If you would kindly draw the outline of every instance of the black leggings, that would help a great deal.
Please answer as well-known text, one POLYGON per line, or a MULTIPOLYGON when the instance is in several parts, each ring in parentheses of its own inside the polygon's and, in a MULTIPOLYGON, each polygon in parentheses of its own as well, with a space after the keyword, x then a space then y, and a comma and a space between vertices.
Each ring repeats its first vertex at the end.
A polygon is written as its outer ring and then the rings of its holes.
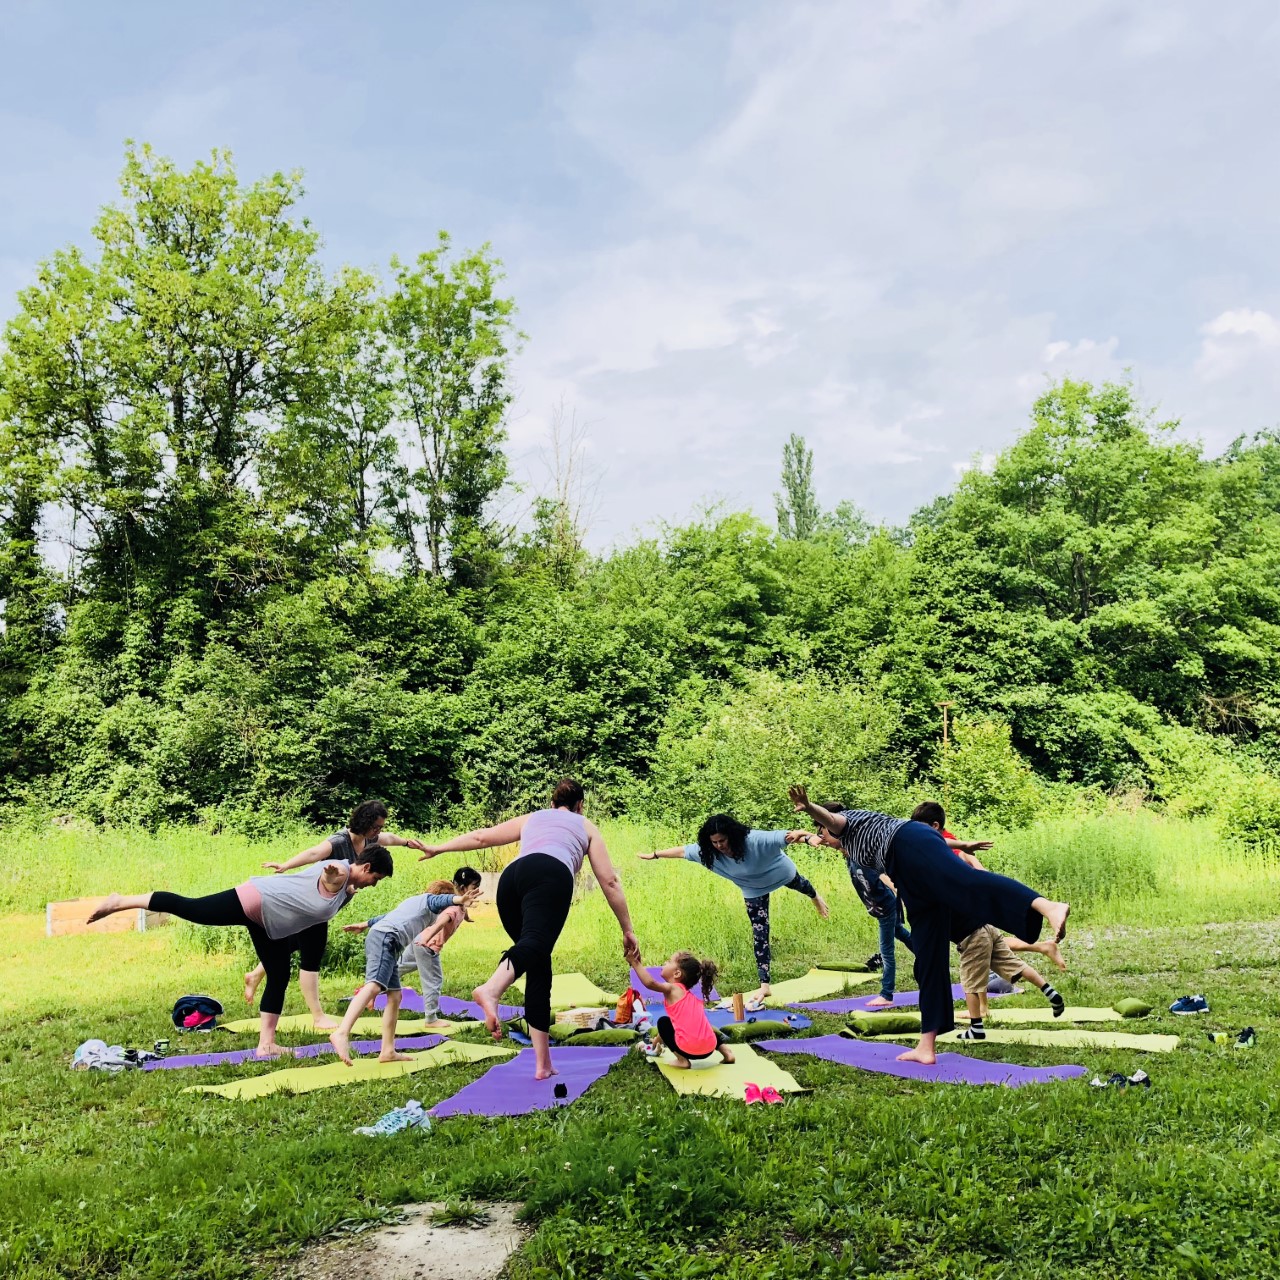
POLYGON ((954 927, 972 931, 974 921, 989 923, 1028 942, 1036 942, 1044 920, 1030 905, 1040 894, 1009 877, 975 869, 955 855, 935 828, 911 821, 897 831, 890 845, 886 870, 897 887, 910 921, 915 955, 914 972, 920 992, 921 1032, 945 1032, 954 1028, 954 1007, 950 987, 950 947, 954 927))
POLYGON ((717 1030, 716 1035, 717 1042, 715 1048, 703 1053, 692 1053, 678 1045, 675 1037, 673 1024, 669 1016, 663 1015, 658 1018, 656 1025, 657 1032, 664 1045, 674 1053, 691 1060, 701 1060, 709 1057, 719 1049, 720 1044, 724 1043, 726 1038, 717 1030))
POLYGON ((517 977, 525 975, 525 1021, 530 1028, 548 1032, 551 1021, 552 952, 566 921, 573 895, 573 876, 566 864, 547 854, 532 853, 519 856, 503 870, 497 889, 496 902, 501 923, 514 944, 501 957, 511 964, 517 977))
POLYGON ((196 924, 215 927, 243 927, 247 929, 255 951, 266 972, 266 979, 260 1004, 261 1013, 280 1015, 282 1011, 291 971, 291 956, 296 949, 300 954, 300 968, 317 972, 327 943, 327 922, 320 922, 294 935, 276 940, 270 939, 262 928, 246 916, 235 888, 198 898, 190 898, 164 891, 152 892, 150 910, 172 915, 196 924))
MULTIPOLYGON (((752 931, 753 948, 760 982, 767 985, 770 981, 771 965, 771 944, 769 911, 770 895, 743 898, 752 931)), ((799 892, 812 899, 817 896, 816 889, 799 871, 784 887, 799 892)))

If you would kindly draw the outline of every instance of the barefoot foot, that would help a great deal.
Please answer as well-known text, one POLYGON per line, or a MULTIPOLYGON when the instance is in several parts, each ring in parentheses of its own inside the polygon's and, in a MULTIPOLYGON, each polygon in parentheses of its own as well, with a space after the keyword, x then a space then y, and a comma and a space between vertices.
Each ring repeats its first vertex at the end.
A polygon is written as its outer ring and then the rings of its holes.
POLYGON ((111 893, 88 917, 86 923, 93 923, 119 910, 122 897, 119 893, 111 893))
POLYGON ((411 1055, 393 1050, 390 1052, 380 1052, 378 1062, 404 1062, 411 1061, 411 1055))
POLYGON ((1056 941, 1049 941, 1041 944, 1042 954, 1046 955, 1062 971, 1067 971, 1068 966, 1063 957, 1056 941))
POLYGON ((548 1065, 545 1067, 538 1067, 535 1071, 534 1079, 539 1081, 547 1079, 559 1073, 554 1066, 548 1065))
POLYGON ((936 1065, 936 1055, 934 1051, 918 1046, 897 1056, 897 1061, 916 1062, 925 1065, 936 1065))
POLYGON ((690 1060, 682 1055, 675 1055, 673 1063, 671 1065, 678 1069, 690 1069, 691 1065, 690 1060))
POLYGON ((337 1029, 341 1025, 339 1021, 330 1015, 324 1014, 313 1017, 313 1028, 316 1030, 325 1030, 325 1031, 337 1029))
POLYGON ((244 999, 246 1004, 253 1005, 258 987, 265 976, 266 971, 256 968, 244 974, 244 999))
MULTIPOLYGON (((480 986, 473 990, 472 997, 474 1002, 480 1005, 484 1013, 484 1021, 486 1028, 492 1033, 494 1040, 501 1038, 501 1025, 498 1013, 497 999, 489 992, 486 986, 480 986)), ((534 1077, 540 1079, 546 1078, 545 1074, 534 1077)))
POLYGON ((333 1031, 328 1038, 330 1043, 341 1060, 349 1066, 353 1065, 350 1050, 349 1036, 339 1031, 333 1031))
POLYGON ((1045 918, 1053 931, 1051 941, 1055 943, 1061 942, 1066 937, 1067 922, 1070 911, 1070 904, 1059 902, 1050 902, 1045 918))
POLYGON ((882 996, 876 996, 867 1000, 865 1006, 868 1010, 892 1007, 894 1003, 892 999, 887 999, 882 996))
POLYGON ((437 1018, 430 1020, 424 1020, 422 1024, 422 1030, 429 1032, 446 1031, 450 1029, 454 1024, 447 1019, 437 1018))
POLYGON ((257 1046, 254 1057, 261 1059, 269 1059, 290 1056, 294 1056, 292 1048, 273 1043, 266 1046, 257 1046))
POLYGON ((727 1065, 732 1065, 735 1061, 732 1051, 726 1048, 722 1047, 719 1051, 723 1061, 727 1065))

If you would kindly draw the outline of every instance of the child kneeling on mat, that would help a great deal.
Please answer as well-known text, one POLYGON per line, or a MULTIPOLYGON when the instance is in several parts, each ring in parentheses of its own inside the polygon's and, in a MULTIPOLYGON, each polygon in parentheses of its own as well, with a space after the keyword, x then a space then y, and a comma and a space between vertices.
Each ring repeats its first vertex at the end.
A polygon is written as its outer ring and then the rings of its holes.
POLYGON ((706 959, 700 960, 688 951, 678 951, 660 969, 660 979, 649 975, 638 955, 634 961, 635 974, 646 987, 663 996, 665 1013, 657 1019, 656 1030, 661 1041, 675 1056, 674 1067, 685 1069, 691 1067, 691 1060, 704 1060, 717 1051, 726 1064, 734 1063, 733 1053, 726 1047, 726 1039, 710 1024, 704 1002, 710 997, 718 970, 714 962, 706 959), (702 999, 693 993, 692 987, 701 983, 702 999))
POLYGON ((479 874, 470 868, 461 868, 449 889, 456 889, 459 879, 467 886, 461 892, 425 893, 407 899, 390 912, 371 921, 365 942, 366 958, 365 982, 351 1002, 341 1024, 328 1038, 343 1062, 351 1066, 350 1038, 355 1022, 380 993, 385 993, 387 998, 382 1020, 379 1061, 406 1061, 409 1056, 397 1052, 394 1044, 401 998, 400 965, 402 953, 412 943, 425 935, 430 942, 437 930, 426 931, 438 923, 437 917, 452 907, 467 908, 479 898, 479 874))

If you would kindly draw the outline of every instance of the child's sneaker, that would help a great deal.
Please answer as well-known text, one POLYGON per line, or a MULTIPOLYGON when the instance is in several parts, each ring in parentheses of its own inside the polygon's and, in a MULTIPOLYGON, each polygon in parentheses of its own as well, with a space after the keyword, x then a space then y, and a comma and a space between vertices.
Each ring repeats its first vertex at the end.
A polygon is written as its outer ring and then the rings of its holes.
POLYGON ((1252 1027, 1245 1027, 1238 1035, 1235 1039, 1234 1048, 1253 1048, 1256 1043, 1256 1033, 1252 1027))
POLYGON ((1189 1015, 1210 1012, 1210 1007, 1204 995, 1186 995, 1175 1000, 1170 1007, 1170 1013, 1181 1015, 1189 1015))
POLYGON ((883 956, 878 952, 872 954, 866 962, 868 970, 873 971, 879 971, 883 969, 883 956))
POLYGON ((1221 1031, 1205 1032, 1208 1040, 1216 1046, 1220 1046, 1228 1044, 1232 1039, 1230 1032, 1221 1031))
POLYGON ((418 1101, 412 1100, 403 1107, 392 1110, 382 1116, 374 1125, 358 1127, 352 1131, 356 1134, 366 1136, 388 1136, 410 1128, 418 1128, 428 1132, 432 1127, 429 1116, 418 1101))

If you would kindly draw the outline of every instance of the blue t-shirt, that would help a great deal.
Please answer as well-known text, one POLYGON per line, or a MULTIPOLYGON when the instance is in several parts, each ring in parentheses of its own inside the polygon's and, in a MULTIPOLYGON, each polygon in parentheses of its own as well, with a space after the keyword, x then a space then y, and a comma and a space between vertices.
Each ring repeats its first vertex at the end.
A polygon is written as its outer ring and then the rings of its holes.
MULTIPOLYGON (((768 831, 750 829, 746 837, 744 855, 741 860, 722 854, 716 854, 710 869, 738 886, 746 898, 762 896, 784 887, 798 874, 796 865, 786 853, 786 830, 768 831)), ((687 861, 701 862, 701 853, 698 844, 684 845, 684 856, 687 861)))

